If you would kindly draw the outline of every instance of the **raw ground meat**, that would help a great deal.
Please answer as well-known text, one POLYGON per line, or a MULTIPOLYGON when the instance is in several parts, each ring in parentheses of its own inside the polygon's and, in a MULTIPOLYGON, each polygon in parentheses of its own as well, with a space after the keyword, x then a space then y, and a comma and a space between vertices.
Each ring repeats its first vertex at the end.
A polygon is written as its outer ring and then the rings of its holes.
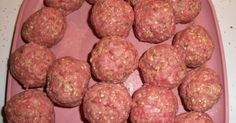
POLYGON ((143 41, 151 43, 159 43, 164 41, 170 38, 174 35, 175 29, 175 21, 174 12, 169 0, 143 0, 136 4, 136 5, 134 9, 135 15, 134 30, 137 38, 141 41, 143 41))
POLYGON ((186 108, 193 111, 204 112, 212 108, 218 101, 222 94, 222 87, 219 76, 217 74, 215 71, 209 68, 204 67, 200 67, 193 70, 188 73, 185 78, 179 89, 181 98, 183 99, 183 102, 186 108))
POLYGON ((73 107, 77 106, 82 103, 81 102, 85 92, 86 91, 88 87, 88 83, 91 75, 90 74, 90 67, 88 63, 86 61, 78 60, 72 57, 68 56, 55 60, 51 67, 50 67, 47 78, 47 92, 52 101, 58 105, 65 107, 73 107))
POLYGON ((181 23, 183 24, 188 23, 194 20, 199 14, 201 10, 201 0, 170 0, 172 3, 172 7, 173 5, 175 15, 176 23, 181 23))
POLYGON ((149 85, 145 85, 139 89, 134 93, 133 98, 133 104, 131 110, 130 118, 132 123, 174 123, 174 119, 176 115, 178 108, 178 102, 176 97, 171 90, 170 90, 166 88, 149 85))
POLYGON ((129 116, 132 100, 130 95, 129 95, 128 91, 123 85, 119 84, 101 82, 96 84, 90 88, 89 89, 86 93, 83 102, 83 108, 84 114, 87 120, 91 123, 122 123, 126 122, 129 116))
POLYGON ((186 112, 181 114, 180 114, 176 116, 175 121, 175 123, 213 123, 213 121, 211 117, 207 114, 206 113, 194 112, 186 112))
POLYGON ((59 9, 47 7, 43 7, 43 8, 39 10, 33 14, 25 21, 23 25, 21 34, 23 38, 26 42, 33 42, 44 46, 51 47, 59 42, 64 36, 66 29, 66 20, 63 14, 59 9))
POLYGON ((95 76, 97 79, 108 82, 112 82, 116 83, 120 82, 124 82, 131 73, 137 68, 138 64, 138 53, 134 46, 124 38, 118 37, 112 36, 114 37, 105 37, 100 40, 92 51, 91 54, 90 61, 92 68, 92 72, 95 76))
POLYGON ((90 21, 91 19, 91 23, 98 37, 112 36, 116 36, 127 37, 132 27, 134 19, 134 13, 132 7, 126 2, 122 0, 104 0, 98 2, 93 6, 90 21))
POLYGON ((182 49, 186 56, 185 61, 186 65, 189 67, 196 67, 200 66, 206 62, 210 59, 213 53, 214 49, 214 45, 212 40, 210 36, 205 28, 199 25, 193 24, 186 29, 177 33, 173 41, 173 45, 178 48, 182 49))
POLYGON ((55 123, 55 116, 53 103, 50 100, 46 95, 44 92, 37 90, 27 90, 13 96, 6 104, 4 108, 5 117, 8 123, 55 123))
POLYGON ((150 84, 164 87, 171 88, 171 89, 176 87, 181 83, 183 78, 184 78, 187 71, 181 52, 176 48, 171 45, 163 44, 152 47, 145 52, 141 58, 139 62, 139 67, 143 78, 145 83, 149 83, 150 84))
POLYGON ((60 9, 64 12, 65 15, 71 14, 70 13, 75 11, 79 9, 82 5, 84 1, 85 0, 44 0, 45 5, 49 7, 52 7, 60 9))
POLYGON ((55 59, 55 56, 51 50, 47 48, 34 43, 28 43, 15 50, 12 54, 10 58, 10 71, 14 78, 18 80, 20 84, 22 84, 25 89, 30 88, 43 87, 46 83, 46 75, 49 68, 55 59))

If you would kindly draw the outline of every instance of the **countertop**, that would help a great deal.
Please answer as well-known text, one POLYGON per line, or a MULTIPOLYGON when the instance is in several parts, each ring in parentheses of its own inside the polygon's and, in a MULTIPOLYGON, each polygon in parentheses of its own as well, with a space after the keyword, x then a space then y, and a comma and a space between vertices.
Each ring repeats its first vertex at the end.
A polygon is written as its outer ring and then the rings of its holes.
MULTIPOLYGON (((234 78, 236 73, 236 38, 236 17, 234 13, 236 10, 236 0, 212 0, 215 7, 220 28, 223 40, 224 49, 227 69, 228 85, 229 91, 228 89, 229 97, 229 122, 232 123, 236 123, 236 79, 234 78)), ((17 13, 18 15, 19 8, 23 0, 0 0, 0 55, 0 107, 4 106, 5 94, 6 79, 7 67, 7 63, 9 55, 14 30, 14 26, 16 21, 17 13)), ((2 116, 0 114, 0 122, 4 122, 2 120, 2 116)))

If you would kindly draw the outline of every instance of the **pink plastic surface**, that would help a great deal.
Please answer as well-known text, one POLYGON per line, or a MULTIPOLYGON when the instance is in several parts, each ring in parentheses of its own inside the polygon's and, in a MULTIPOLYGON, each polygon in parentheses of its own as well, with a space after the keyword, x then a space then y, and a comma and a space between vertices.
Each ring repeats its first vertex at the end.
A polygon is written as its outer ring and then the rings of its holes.
MULTIPOLYGON (((202 25, 208 30, 214 42, 215 46, 214 53, 210 61, 209 61, 204 65, 215 69, 220 76, 221 81, 224 88, 224 92, 219 101, 212 109, 206 112, 213 118, 215 123, 228 123, 228 97, 227 80, 223 48, 222 40, 220 34, 219 28, 216 17, 214 8, 212 4, 211 0, 202 0, 202 9, 200 15, 196 18, 195 23, 202 25)), ((93 33, 89 26, 88 16, 90 11, 91 7, 87 2, 84 2, 82 8, 71 14, 67 18, 67 23, 68 27, 65 36, 61 42, 52 48, 52 51, 56 54, 57 58, 64 56, 71 56, 75 57, 79 59, 87 60, 87 56, 98 39, 93 33)), ((11 52, 15 51, 19 47, 24 44, 20 34, 22 25, 25 20, 33 13, 39 9, 43 6, 43 0, 24 0, 20 10, 16 25, 15 30, 14 38, 11 52)), ((79 107, 71 108, 67 108, 55 107, 56 115, 56 123, 82 123, 84 119, 81 114, 82 114, 79 107)), ((10 73, 8 74, 7 89, 7 95, 6 100, 9 100, 11 96, 15 95, 23 90, 16 80, 13 79, 10 73)), ((125 85, 129 90, 131 94, 142 85, 142 81, 140 79, 138 71, 136 71, 126 80, 125 85)), ((138 41, 135 37, 132 30, 127 40, 133 43, 139 52, 139 57, 145 51, 152 46, 157 44, 151 44, 138 41)), ((178 24, 176 32, 183 29, 188 25, 182 25, 178 24)), ((179 99, 179 110, 178 114, 185 111, 184 110, 179 99)), ((163 43, 171 44, 171 39, 163 43)), ((94 84, 95 81, 91 79, 90 85, 94 84)), ((174 91, 177 96, 177 89, 174 89, 174 91)))

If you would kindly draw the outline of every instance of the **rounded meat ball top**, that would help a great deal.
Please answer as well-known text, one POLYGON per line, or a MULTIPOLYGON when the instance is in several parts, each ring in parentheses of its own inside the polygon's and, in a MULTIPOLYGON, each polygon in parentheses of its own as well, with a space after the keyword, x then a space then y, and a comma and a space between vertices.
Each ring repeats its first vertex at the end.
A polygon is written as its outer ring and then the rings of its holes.
POLYGON ((175 123, 213 123, 213 121, 211 117, 207 114, 206 113, 194 112, 187 112, 185 113, 184 113, 177 115, 175 119, 175 123))
POLYGON ((98 83, 93 86, 87 91, 83 100, 83 109, 85 117, 91 123, 105 123, 103 122, 110 123, 123 123, 128 119, 132 101, 131 97, 128 92, 128 91, 123 85, 119 84, 100 82, 102 83, 98 83))
POLYGON ((6 105, 4 108, 4 110, 7 122, 12 123, 53 123, 55 122, 55 118, 54 109, 52 102, 50 100, 46 95, 46 94, 41 91, 37 90, 27 90, 13 96, 9 101, 7 101, 6 105))
POLYGON ((176 97, 171 90, 170 90, 166 88, 149 85, 145 84, 145 85, 136 91, 133 96, 133 104, 131 109, 131 113, 130 115, 132 123, 148 123, 146 122, 153 123, 173 123, 176 114, 178 109, 178 102, 176 97))
POLYGON ((193 24, 186 29, 177 33, 173 41, 173 45, 178 48, 182 49, 185 54, 186 58, 185 57, 185 62, 188 67, 196 67, 200 66, 210 59, 213 53, 214 49, 214 45, 212 40, 210 36, 205 28, 199 25, 193 24))
POLYGON ((118 37, 113 37, 105 37, 100 40, 92 51, 91 53, 90 62, 92 67, 92 71, 96 78, 103 81, 116 83, 125 81, 130 74, 137 68, 138 64, 138 53, 134 46, 124 38, 118 37))
POLYGON ((93 6, 91 16, 91 24, 93 25, 93 29, 94 29, 98 37, 112 36, 116 36, 127 37, 132 27, 133 22, 134 18, 134 13, 132 7, 126 2, 122 0, 102 0, 100 1, 99 1, 93 6))
POLYGON ((25 21, 23 25, 21 34, 23 38, 26 42, 33 42, 44 46, 51 47, 59 42, 64 36, 66 28, 66 20, 62 13, 59 9, 47 7, 43 7, 43 8, 39 10, 33 14, 25 21))
POLYGON ((47 48, 34 43, 28 43, 30 44, 26 44, 15 50, 11 56, 10 57, 10 71, 13 76, 23 85, 23 87, 27 89, 28 88, 43 87, 46 83, 46 75, 48 70, 55 58, 55 56, 51 50, 47 48))
POLYGON ((158 45, 151 48, 146 51, 141 58, 139 62, 139 67, 143 78, 145 83, 149 83, 150 84, 168 88, 172 89, 173 88, 177 87, 182 81, 182 80, 185 76, 187 70, 183 60, 182 58, 182 54, 181 50, 177 49, 171 45, 163 44, 162 45, 158 45))
POLYGON ((75 59, 75 58, 68 56, 57 59, 57 60, 54 61, 48 72, 47 79, 47 91, 48 95, 54 103, 55 103, 61 106, 68 107, 73 107, 78 106, 81 102, 88 85, 90 77, 90 67, 88 63, 84 61, 75 59))
POLYGON ((199 68, 198 68, 191 71, 187 74, 183 82, 180 87, 180 95, 183 100, 184 104, 186 108, 193 111, 204 112, 208 110, 213 107, 214 104, 217 103, 222 94, 222 86, 220 82, 220 78, 219 77, 215 71, 209 68, 203 67, 199 68))
POLYGON ((188 23, 195 19, 199 14, 201 10, 201 0, 170 0, 172 3, 172 7, 173 5, 175 15, 176 23, 184 23, 182 24, 188 23))
POLYGON ((84 1, 85 0, 44 0, 44 3, 47 5, 45 6, 57 8, 62 10, 63 11, 65 15, 67 15, 74 11, 78 10, 82 5, 84 1))
POLYGON ((134 30, 137 37, 140 41, 143 41, 151 43, 159 43, 164 41, 168 39, 173 35, 174 35, 175 29, 175 19, 173 10, 172 6, 169 1, 170 0, 143 0, 139 2, 135 6, 134 10, 135 14, 135 19, 134 26, 135 26, 134 30))

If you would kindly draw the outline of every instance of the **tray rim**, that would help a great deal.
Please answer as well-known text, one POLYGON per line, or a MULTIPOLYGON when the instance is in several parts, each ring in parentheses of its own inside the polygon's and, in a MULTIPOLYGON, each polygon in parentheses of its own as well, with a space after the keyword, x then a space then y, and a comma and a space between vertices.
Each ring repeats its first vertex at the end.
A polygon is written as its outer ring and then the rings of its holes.
POLYGON ((225 100, 224 98, 225 108, 225 113, 224 111, 225 119, 225 123, 228 123, 229 121, 229 104, 228 100, 229 102, 228 87, 227 71, 227 70, 225 58, 225 54, 224 50, 222 37, 220 29, 219 22, 217 17, 215 8, 213 3, 212 0, 207 0, 209 4, 212 11, 213 16, 216 29, 218 38, 219 40, 219 44, 221 45, 219 45, 221 57, 221 59, 223 70, 223 74, 224 86, 224 90, 225 94, 224 92, 225 100))
MULTIPOLYGON (((217 17, 215 8, 213 3, 212 0, 207 0, 208 4, 209 3, 211 11, 213 15, 214 20, 214 24, 216 28, 217 36, 219 40, 219 47, 221 58, 222 66, 223 70, 222 73, 223 71, 224 89, 224 94, 225 100, 224 98, 225 108, 224 115, 225 119, 225 123, 228 123, 229 121, 229 103, 228 86, 227 71, 224 48, 223 46, 223 42, 221 33, 218 19, 217 17)), ((20 28, 20 24, 22 20, 22 16, 24 13, 25 9, 28 4, 28 0, 23 0, 23 2, 22 2, 18 12, 17 18, 15 22, 14 32, 12 42, 10 49, 9 59, 11 54, 16 47, 16 43, 18 34, 20 34, 21 31, 20 30, 16 30, 20 28)), ((11 77, 10 76, 10 72, 8 67, 7 74, 6 85, 5 98, 5 102, 10 99, 11 95, 11 91, 12 83, 10 83, 8 82, 15 78, 11 77)))

